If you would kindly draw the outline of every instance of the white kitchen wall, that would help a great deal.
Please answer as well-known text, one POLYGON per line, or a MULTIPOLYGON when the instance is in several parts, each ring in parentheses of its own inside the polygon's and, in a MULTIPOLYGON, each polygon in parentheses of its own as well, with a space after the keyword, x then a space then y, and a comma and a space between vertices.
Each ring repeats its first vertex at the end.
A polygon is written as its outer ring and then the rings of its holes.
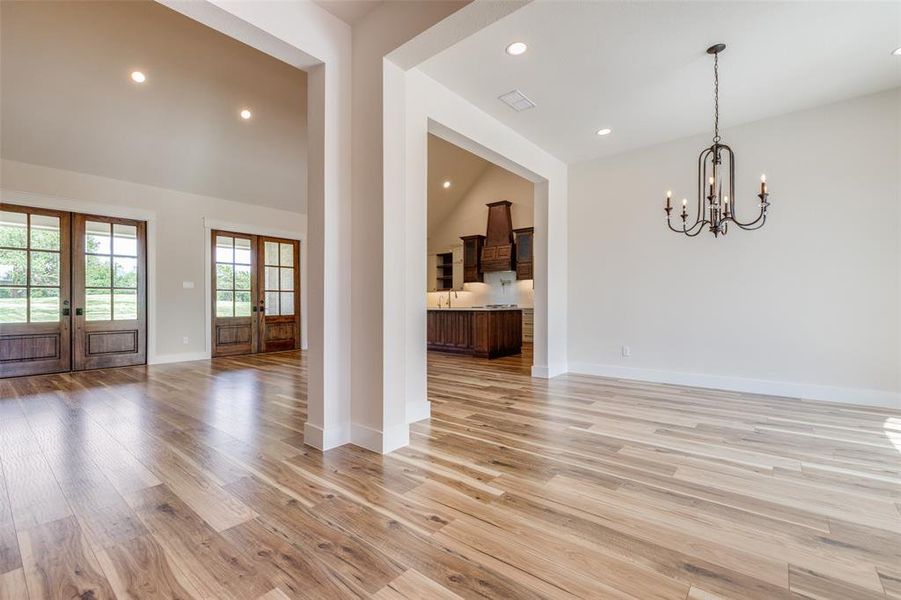
MULTIPOLYGON (((28 204, 33 195, 56 203, 58 208, 80 211, 86 206, 99 213, 116 214, 123 210, 135 210, 154 214, 156 258, 155 277, 149 283, 155 294, 156 307, 150 306, 148 327, 153 330, 156 348, 150 359, 160 362, 201 358, 207 350, 207 301, 205 295, 205 284, 208 272, 206 251, 208 239, 203 220, 212 219, 220 223, 244 224, 244 231, 267 230, 294 234, 299 239, 306 235, 307 221, 305 214, 252 205, 42 166, 3 160, 0 181, 4 202, 28 204), (194 282, 193 290, 182 287, 184 281, 194 282)), ((306 251, 302 243, 302 338, 306 341, 306 251)))
MULTIPOLYGON (((444 220, 428 231, 428 250, 429 254, 449 251, 455 246, 463 245, 460 237, 464 235, 486 234, 488 210, 486 204, 502 200, 511 200, 511 215, 514 228, 534 226, 534 185, 529 181, 493 164, 477 179, 444 220)), ((467 307, 489 304, 516 304, 522 307, 533 307, 533 280, 517 281, 515 272, 485 273, 484 283, 466 283, 463 290, 452 294, 451 302, 455 306, 467 307)), ((439 300, 446 304, 447 292, 432 292, 427 294, 428 307, 437 307, 439 300)))
POLYGON ((747 218, 755 209, 759 174, 767 173, 772 204, 765 228, 751 233, 734 229, 718 240, 706 233, 692 239, 668 231, 663 210, 665 191, 673 189, 675 205, 686 195, 694 204, 697 154, 711 140, 702 135, 570 167, 569 228, 569 363, 570 371, 851 402, 900 405, 901 340, 901 240, 901 90, 894 90, 726 129, 723 138, 736 152, 738 211, 747 218), (625 358, 622 346, 628 346, 632 355, 625 358))

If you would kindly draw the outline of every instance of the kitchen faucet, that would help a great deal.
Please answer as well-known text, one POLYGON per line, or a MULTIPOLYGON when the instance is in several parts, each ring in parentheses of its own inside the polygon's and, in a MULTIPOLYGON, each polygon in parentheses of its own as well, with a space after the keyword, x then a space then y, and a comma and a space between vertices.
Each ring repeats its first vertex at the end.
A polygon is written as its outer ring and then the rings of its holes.
MULTIPOLYGON (((453 291, 454 297, 458 297, 456 291, 451 290, 448 290, 447 295, 447 308, 451 308, 452 307, 451 298, 451 292, 453 291)), ((440 298, 439 300, 439 309, 440 307, 440 298)))

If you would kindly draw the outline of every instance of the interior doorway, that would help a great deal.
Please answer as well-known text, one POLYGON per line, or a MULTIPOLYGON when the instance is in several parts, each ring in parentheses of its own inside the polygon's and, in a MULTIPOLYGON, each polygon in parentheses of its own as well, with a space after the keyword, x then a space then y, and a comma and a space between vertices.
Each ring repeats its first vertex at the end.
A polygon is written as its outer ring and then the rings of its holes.
POLYGON ((215 357, 301 349, 300 263, 300 244, 298 240, 217 230, 211 231, 211 355, 215 357))
POLYGON ((146 223, 141 221, 5 204, 0 211, 0 377, 19 376, 144 364, 147 358, 146 321, 146 223))
POLYGON ((487 367, 516 365, 528 373, 532 366, 532 340, 534 305, 533 265, 534 203, 535 187, 533 182, 434 134, 428 134, 427 224, 426 337, 431 363, 439 360, 435 353, 462 355, 484 360, 487 367))

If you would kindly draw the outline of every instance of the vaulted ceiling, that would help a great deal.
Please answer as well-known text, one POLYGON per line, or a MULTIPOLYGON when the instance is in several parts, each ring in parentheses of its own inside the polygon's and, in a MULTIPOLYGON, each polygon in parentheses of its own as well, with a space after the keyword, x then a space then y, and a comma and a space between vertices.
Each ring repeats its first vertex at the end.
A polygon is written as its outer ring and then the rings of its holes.
POLYGON ((568 2, 536 0, 442 52, 420 66, 425 73, 568 163, 608 155, 711 130, 713 125, 713 63, 704 50, 720 41, 728 45, 720 60, 722 123, 725 127, 887 89, 901 85, 901 58, 890 53, 901 44, 901 2, 734 2, 568 2), (517 113, 497 98, 517 88, 538 105, 532 109, 517 113), (507 55, 505 47, 516 40, 528 43, 528 51, 518 56, 507 55), (613 133, 602 137, 595 134, 601 128, 611 128, 613 133))
POLYGON ((3 158, 305 213, 306 207, 306 74, 154 2, 32 2, 0 1, 0 81, 2 114, 0 152, 3 158), (128 77, 134 69, 146 73, 146 83, 136 84, 128 77), (240 119, 239 112, 245 107, 253 111, 251 120, 240 119))
POLYGON ((491 163, 449 142, 430 134, 428 140, 428 192, 427 221, 428 231, 432 231, 437 226, 447 217, 479 178, 491 167, 491 163), (444 181, 450 181, 450 187, 444 188, 444 181))

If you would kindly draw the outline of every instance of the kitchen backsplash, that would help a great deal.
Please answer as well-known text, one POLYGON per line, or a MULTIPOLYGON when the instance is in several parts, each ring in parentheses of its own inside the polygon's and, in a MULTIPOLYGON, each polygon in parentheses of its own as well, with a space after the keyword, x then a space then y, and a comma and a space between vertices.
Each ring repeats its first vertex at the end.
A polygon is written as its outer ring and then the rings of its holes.
MULTIPOLYGON (((515 304, 522 308, 533 308, 533 280, 517 280, 515 271, 504 271, 502 272, 489 272, 484 274, 484 283, 464 283, 464 291, 450 292, 452 306, 461 307, 480 306, 488 304, 515 304)), ((427 296, 427 305, 431 308, 438 307, 439 299, 442 306, 446 305, 448 292, 429 292, 427 296)))

